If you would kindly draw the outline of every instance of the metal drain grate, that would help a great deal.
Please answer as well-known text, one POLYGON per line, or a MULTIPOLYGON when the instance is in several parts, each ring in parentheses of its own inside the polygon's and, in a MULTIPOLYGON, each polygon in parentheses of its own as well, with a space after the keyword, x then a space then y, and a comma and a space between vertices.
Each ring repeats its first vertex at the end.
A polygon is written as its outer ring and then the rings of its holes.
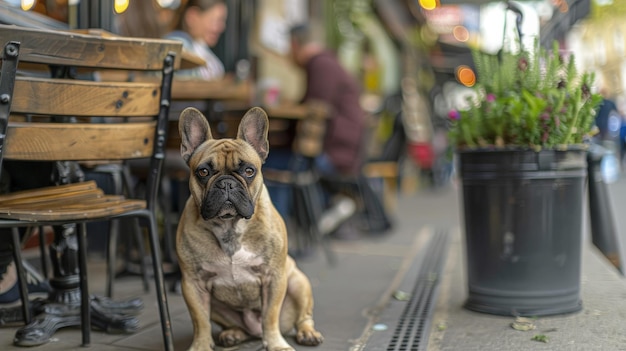
POLYGON ((434 236, 431 241, 419 271, 415 285, 411 293, 411 297, 401 315, 386 351, 420 351, 425 350, 428 342, 428 334, 430 330, 431 315, 436 301, 439 278, 442 272, 449 236, 447 231, 439 230, 434 236))

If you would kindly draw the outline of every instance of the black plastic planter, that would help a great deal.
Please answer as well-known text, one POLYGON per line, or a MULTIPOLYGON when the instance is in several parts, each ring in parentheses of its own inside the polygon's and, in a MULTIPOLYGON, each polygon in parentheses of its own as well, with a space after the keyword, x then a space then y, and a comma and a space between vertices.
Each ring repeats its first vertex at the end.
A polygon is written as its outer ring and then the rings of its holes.
POLYGON ((530 150, 487 150, 459 152, 459 168, 463 186, 463 202, 465 230, 468 288, 468 297, 465 307, 471 310, 499 315, 534 316, 568 313, 581 310, 580 286, 583 209, 587 167, 585 150, 563 151, 546 150, 538 152, 530 150))

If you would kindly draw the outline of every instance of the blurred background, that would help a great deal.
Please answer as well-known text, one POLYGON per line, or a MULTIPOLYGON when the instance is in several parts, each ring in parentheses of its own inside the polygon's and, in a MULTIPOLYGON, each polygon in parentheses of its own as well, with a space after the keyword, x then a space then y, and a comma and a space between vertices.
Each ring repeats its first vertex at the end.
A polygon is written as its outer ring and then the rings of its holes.
MULTIPOLYGON (((302 72, 289 60, 289 28, 296 23, 308 22, 314 27, 316 36, 338 55, 341 62, 362 84, 362 106, 373 116, 374 136, 369 151, 370 157, 385 157, 384 153, 394 153, 395 158, 403 160, 403 186, 407 192, 418 186, 439 187, 448 184, 452 170, 447 141, 448 111, 463 106, 468 88, 476 82, 470 50, 475 48, 494 53, 506 46, 517 45, 518 30, 522 35, 521 45, 531 45, 536 41, 549 48, 557 40, 562 51, 576 54, 578 68, 596 73, 596 90, 616 105, 607 115, 602 136, 616 155, 623 155, 626 72, 626 2, 615 0, 549 0, 527 1, 449 0, 228 0, 228 16, 226 28, 214 51, 224 64, 227 73, 243 75, 253 81, 256 87, 277 87, 279 101, 298 101, 304 88, 302 72)), ((159 28, 147 29, 143 36, 159 37, 170 30, 186 0, 2 0, 0 4, 0 22, 37 27, 62 28, 101 28, 116 34, 121 32, 119 16, 132 9, 132 1, 153 2, 158 14, 159 28)))

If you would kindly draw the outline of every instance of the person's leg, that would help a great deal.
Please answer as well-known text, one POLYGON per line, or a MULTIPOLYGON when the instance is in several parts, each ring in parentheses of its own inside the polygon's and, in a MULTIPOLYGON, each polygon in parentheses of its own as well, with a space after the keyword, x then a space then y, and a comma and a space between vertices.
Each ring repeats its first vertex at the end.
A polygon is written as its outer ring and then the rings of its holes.
MULTIPOLYGON (((290 185, 270 180, 266 177, 264 181, 272 202, 285 221, 291 216, 292 196, 290 185)), ((263 171, 271 172, 271 170, 284 171, 288 170, 294 154, 288 149, 274 149, 276 150, 271 150, 263 166, 263 171)))
MULTIPOLYGON (((323 235, 330 234, 334 237, 342 239, 356 239, 361 235, 348 221, 356 211, 356 203, 352 198, 332 187, 327 186, 323 188, 323 198, 325 210, 323 212, 319 222, 319 226, 320 230, 323 235)), ((326 154, 322 154, 315 159, 315 166, 318 173, 324 178, 331 182, 333 178, 339 178, 338 173, 336 168, 326 154)))
MULTIPOLYGON (((15 263, 13 259, 13 255, 12 248, 8 240, 0 242, 0 304, 12 304, 20 299, 18 279, 15 263)), ((52 289, 46 279, 32 269, 29 265, 25 265, 25 269, 28 292, 31 296, 35 294, 46 296, 52 289)), ((7 231, 4 229, 0 236, 9 236, 7 231)))
POLYGON ((1 242, 0 245, 0 303, 13 302, 15 294, 19 299, 19 291, 16 290, 17 286, 17 276, 12 254, 11 248, 3 242, 1 242))

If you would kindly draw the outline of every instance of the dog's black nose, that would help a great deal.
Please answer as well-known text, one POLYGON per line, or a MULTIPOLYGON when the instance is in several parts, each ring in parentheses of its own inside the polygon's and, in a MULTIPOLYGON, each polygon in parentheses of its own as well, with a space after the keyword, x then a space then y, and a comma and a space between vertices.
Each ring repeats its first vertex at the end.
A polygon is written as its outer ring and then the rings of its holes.
POLYGON ((232 189, 236 187, 238 182, 234 179, 230 178, 221 178, 223 179, 218 179, 215 184, 216 187, 220 189, 232 189))

